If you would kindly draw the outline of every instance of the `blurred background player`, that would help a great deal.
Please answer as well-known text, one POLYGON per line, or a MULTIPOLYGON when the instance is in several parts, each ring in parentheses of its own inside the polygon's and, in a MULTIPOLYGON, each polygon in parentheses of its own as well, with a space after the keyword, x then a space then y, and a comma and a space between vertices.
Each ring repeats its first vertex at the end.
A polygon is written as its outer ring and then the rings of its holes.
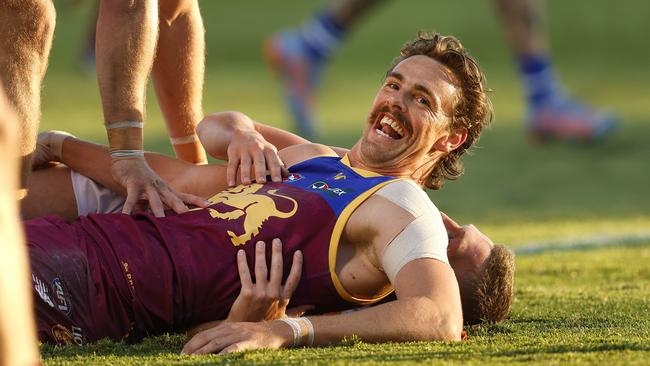
POLYGON ((18 170, 19 166, 17 139, 18 126, 13 111, 5 97, 4 90, 0 82, 0 156, 2 160, 0 167, 0 232, 2 236, 0 243, 1 252, 0 259, 0 365, 39 365, 39 356, 37 346, 35 326, 32 311, 32 302, 28 268, 27 253, 22 231, 19 225, 17 199, 16 194, 19 188, 18 170))
MULTIPOLYGON (((556 74, 549 56, 548 37, 542 23, 542 14, 538 0, 494 0, 509 44, 517 61, 524 88, 528 113, 526 127, 530 136, 538 140, 578 141, 583 142, 600 140, 616 127, 617 121, 612 115, 595 110, 578 102, 570 96, 556 74)), ((369 13, 386 0, 340 0, 332 2, 329 8, 316 14, 299 28, 286 30, 269 38, 264 44, 264 53, 268 63, 280 75, 289 110, 297 125, 299 133, 311 140, 318 134, 318 124, 314 109, 315 98, 319 85, 319 78, 326 63, 341 45, 349 31, 369 13)))

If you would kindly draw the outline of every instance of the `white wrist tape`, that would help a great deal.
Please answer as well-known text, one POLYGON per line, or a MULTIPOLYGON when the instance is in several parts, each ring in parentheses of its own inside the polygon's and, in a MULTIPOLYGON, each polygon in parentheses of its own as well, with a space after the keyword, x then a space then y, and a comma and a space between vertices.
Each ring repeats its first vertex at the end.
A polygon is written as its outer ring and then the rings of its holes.
POLYGON ((293 336, 293 340, 292 347, 296 347, 300 346, 300 325, 292 318, 291 318, 285 317, 287 318, 283 318, 277 319, 287 324, 292 328, 293 336))
POLYGON ((314 330, 311 322, 307 317, 292 318, 286 317, 277 319, 287 324, 292 328, 293 334, 293 347, 308 346, 312 346, 314 341, 314 330))
POLYGON ((310 320, 306 317, 302 317, 298 319, 304 320, 304 324, 307 328, 307 341, 305 345, 311 347, 309 346, 313 346, 314 340, 314 335, 315 337, 313 325, 310 320))
POLYGON ((144 151, 142 150, 114 150, 110 152, 111 157, 116 158, 130 158, 135 157, 139 158, 144 157, 144 151))
POLYGON ((144 126, 144 122, 140 121, 119 121, 121 122, 116 122, 108 124, 105 125, 106 129, 109 130, 121 128, 138 128, 142 129, 144 126))
POLYGON ((182 144, 193 143, 199 141, 198 135, 194 134, 190 134, 192 135, 188 135, 180 137, 170 137, 170 140, 173 145, 178 145, 182 144))

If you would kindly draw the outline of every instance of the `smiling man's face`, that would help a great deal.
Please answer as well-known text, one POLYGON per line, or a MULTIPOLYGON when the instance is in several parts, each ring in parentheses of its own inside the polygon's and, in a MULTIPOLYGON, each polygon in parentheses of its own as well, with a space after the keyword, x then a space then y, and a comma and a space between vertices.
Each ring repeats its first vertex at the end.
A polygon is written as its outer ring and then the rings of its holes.
POLYGON ((416 55, 403 60, 390 71, 376 96, 359 145, 361 156, 368 167, 387 168, 417 168, 425 162, 444 152, 444 147, 438 148, 439 143, 449 136, 450 132, 449 126, 457 91, 452 73, 444 66, 428 56, 416 55))

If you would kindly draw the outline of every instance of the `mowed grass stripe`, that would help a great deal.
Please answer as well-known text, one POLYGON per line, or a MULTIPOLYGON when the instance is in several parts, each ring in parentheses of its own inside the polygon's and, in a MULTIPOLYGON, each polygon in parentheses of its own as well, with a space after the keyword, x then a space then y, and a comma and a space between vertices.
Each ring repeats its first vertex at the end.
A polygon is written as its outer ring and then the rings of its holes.
POLYGON ((650 245, 650 231, 643 231, 641 232, 622 234, 593 234, 578 238, 543 241, 537 241, 523 244, 514 248, 514 252, 519 256, 533 255, 545 252, 560 251, 591 250, 601 248, 612 247, 635 246, 650 245))

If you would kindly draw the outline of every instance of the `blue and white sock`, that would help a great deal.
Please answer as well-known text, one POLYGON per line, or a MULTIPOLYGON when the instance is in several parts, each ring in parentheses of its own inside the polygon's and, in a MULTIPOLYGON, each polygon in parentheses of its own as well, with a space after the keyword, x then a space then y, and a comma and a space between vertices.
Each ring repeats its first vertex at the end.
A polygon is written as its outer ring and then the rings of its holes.
POLYGON ((523 80, 529 106, 533 110, 549 104, 553 104, 565 99, 566 95, 563 87, 556 76, 549 58, 543 55, 521 55, 519 58, 519 65, 523 80))
POLYGON ((309 58, 313 61, 319 63, 328 59, 339 47, 347 32, 345 28, 334 20, 333 16, 327 13, 320 13, 302 26, 298 32, 304 48, 309 58))

